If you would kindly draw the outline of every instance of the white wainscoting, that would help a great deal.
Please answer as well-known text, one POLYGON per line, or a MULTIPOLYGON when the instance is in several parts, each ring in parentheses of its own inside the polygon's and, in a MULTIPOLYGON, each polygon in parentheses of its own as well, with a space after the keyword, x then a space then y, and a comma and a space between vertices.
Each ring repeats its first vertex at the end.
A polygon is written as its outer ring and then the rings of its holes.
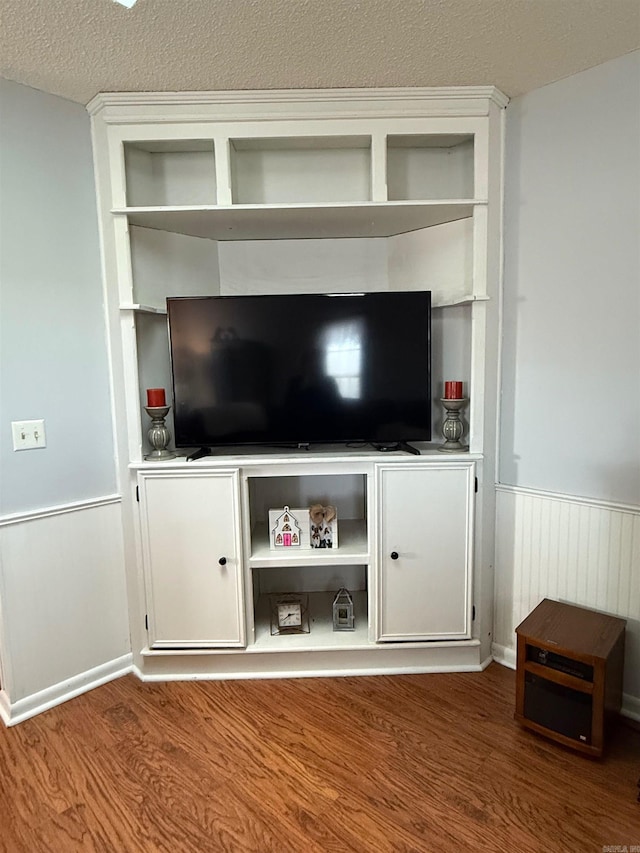
POLYGON ((495 659, 515 668, 516 627, 544 597, 600 610, 627 619, 623 713, 640 721, 640 508, 506 486, 497 486, 495 610, 493 654, 495 659))
POLYGON ((130 669, 130 643, 123 553, 120 496, 107 497, 0 518, 0 650, 2 685, 0 715, 9 723, 28 716, 130 669))

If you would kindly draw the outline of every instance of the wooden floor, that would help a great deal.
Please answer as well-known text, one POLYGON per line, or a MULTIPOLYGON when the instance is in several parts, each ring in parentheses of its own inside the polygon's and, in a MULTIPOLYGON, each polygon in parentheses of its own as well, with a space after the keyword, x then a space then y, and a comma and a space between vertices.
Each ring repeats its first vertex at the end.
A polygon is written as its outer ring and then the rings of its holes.
POLYGON ((640 759, 640 732, 624 724, 616 727, 604 761, 592 761, 520 729, 513 719, 515 680, 513 672, 494 663, 485 673, 255 681, 143 683, 128 675, 12 728, 0 728, 0 849, 9 853, 120 851, 258 851, 351 851, 448 853, 452 851, 573 851, 601 851, 604 845, 640 845, 640 805, 636 801, 640 759))

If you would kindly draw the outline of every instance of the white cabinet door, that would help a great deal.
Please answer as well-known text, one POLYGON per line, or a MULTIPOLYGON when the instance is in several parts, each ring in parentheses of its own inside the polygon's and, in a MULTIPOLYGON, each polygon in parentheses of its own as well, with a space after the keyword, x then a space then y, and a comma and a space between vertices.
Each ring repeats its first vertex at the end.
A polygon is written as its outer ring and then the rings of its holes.
POLYGON ((153 473, 144 472, 139 475, 142 545, 145 574, 149 643, 151 648, 245 646, 245 635, 239 506, 239 475, 237 470, 181 474, 177 472, 153 473))
POLYGON ((376 473, 378 517, 379 521, 376 606, 377 623, 376 638, 383 641, 461 639, 471 637, 472 514, 474 491, 474 463, 418 465, 409 463, 395 466, 378 466, 376 473))

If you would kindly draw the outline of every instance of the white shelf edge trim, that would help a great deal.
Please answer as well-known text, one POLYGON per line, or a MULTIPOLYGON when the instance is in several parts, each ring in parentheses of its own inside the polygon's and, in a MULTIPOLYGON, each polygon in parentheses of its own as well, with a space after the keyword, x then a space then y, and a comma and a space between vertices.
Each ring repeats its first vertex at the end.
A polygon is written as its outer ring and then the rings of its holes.
POLYGON ((255 672, 251 671, 235 673, 193 673, 177 674, 144 673, 134 665, 133 672, 142 682, 195 681, 288 679, 295 678, 342 677, 384 675, 405 675, 439 673, 480 672, 485 668, 484 662, 479 664, 467 664, 404 666, 380 666, 374 665, 344 669, 325 669, 321 668, 296 671, 268 670, 255 672))
POLYGON ((120 305, 120 310, 123 311, 127 310, 142 313, 148 313, 153 314, 166 315, 167 313, 166 307, 159 307, 136 303, 125 303, 120 305))
POLYGON ((481 200, 437 200, 369 201, 280 204, 151 206, 112 208, 114 218, 126 217, 129 226, 184 234, 194 237, 224 241, 235 240, 351 238, 387 237, 430 228, 465 219, 473 219, 475 213, 486 208, 488 202, 481 200))
MULTIPOLYGON (((300 450, 298 455, 284 456, 278 454, 268 455, 257 450, 242 454, 231 451, 210 456, 198 460, 187 462, 186 455, 164 462, 140 461, 132 461, 128 463, 128 469, 134 471, 140 470, 166 475, 167 471, 178 470, 189 476, 199 470, 204 473, 208 470, 229 467, 248 468, 252 469, 265 463, 281 465, 292 470, 295 476, 310 472, 309 467, 320 463, 324 465, 352 463, 359 465, 384 464, 389 461, 381 458, 382 453, 366 449, 362 451, 345 452, 332 451, 325 454, 318 452, 300 450)), ((393 457, 396 462, 402 460, 402 464, 423 464, 436 467, 444 462, 443 455, 438 450, 439 443, 434 443, 418 457, 407 454, 403 451, 395 451, 393 457)), ((449 454, 446 463, 466 463, 483 460, 483 454, 465 451, 458 454, 449 454)), ((352 466, 347 473, 363 473, 361 469, 354 470, 352 466)), ((178 451, 187 454, 183 448, 178 451)))
POLYGON ((214 204, 198 205, 135 206, 112 208, 111 213, 115 215, 131 215, 147 213, 196 212, 220 214, 229 212, 298 210, 339 209, 361 208, 366 209, 381 209, 412 207, 485 206, 489 203, 486 199, 448 198, 441 199, 411 199, 376 201, 367 200, 359 201, 272 203, 263 203, 218 205, 214 204))
MULTIPOLYGON (((382 653, 402 650, 425 651, 436 649, 453 650, 463 648, 476 648, 482 644, 478 638, 460 640, 456 639, 415 642, 381 642, 355 643, 351 646, 344 644, 318 644, 307 648, 300 645, 286 649, 277 642, 270 649, 264 644, 249 644, 242 648, 226 647, 222 648, 208 647, 151 648, 145 647, 140 651, 141 656, 151 658, 220 655, 272 654, 305 655, 308 651, 329 652, 371 652, 382 653)), ((341 632, 341 636, 349 636, 348 632, 341 632)), ((310 634, 299 636, 311 637, 310 634)))
MULTIPOLYGON (((480 295, 466 294, 461 296, 449 299, 445 298, 441 299, 436 299, 432 304, 433 309, 448 307, 458 305, 470 304, 476 302, 489 301, 490 297, 486 295, 480 295)), ((119 310, 124 311, 133 311, 139 313, 143 313, 159 315, 166 315, 167 311, 166 307, 154 306, 136 303, 124 303, 119 306, 119 310)))
POLYGON ((449 299, 445 298, 441 300, 435 299, 432 303, 432 308, 434 309, 457 305, 470 304, 475 302, 490 301, 491 297, 487 295, 480 295, 466 294, 461 296, 449 299))

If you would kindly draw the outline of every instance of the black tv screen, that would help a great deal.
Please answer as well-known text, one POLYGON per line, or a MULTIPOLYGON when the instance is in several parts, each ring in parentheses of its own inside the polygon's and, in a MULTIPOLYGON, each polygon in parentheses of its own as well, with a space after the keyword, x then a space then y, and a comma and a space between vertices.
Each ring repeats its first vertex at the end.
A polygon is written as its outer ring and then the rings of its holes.
POLYGON ((172 368, 176 447, 209 447, 244 444, 301 445, 310 443, 367 442, 384 444, 431 440, 431 308, 429 291, 333 295, 325 294, 192 297, 169 298, 167 302, 172 368))

